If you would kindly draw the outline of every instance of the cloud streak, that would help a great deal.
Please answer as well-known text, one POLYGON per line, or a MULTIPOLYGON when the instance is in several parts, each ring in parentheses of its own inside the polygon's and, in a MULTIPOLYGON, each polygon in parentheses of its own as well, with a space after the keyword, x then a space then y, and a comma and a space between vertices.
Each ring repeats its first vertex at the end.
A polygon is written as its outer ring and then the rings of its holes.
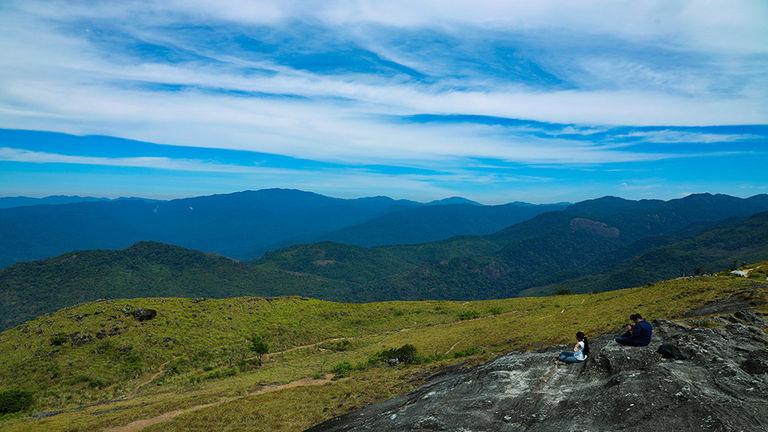
MULTIPOLYGON (((111 135, 175 145, 254 151, 349 165, 379 164, 452 171, 484 159, 509 167, 544 164, 562 166, 639 163, 741 153, 766 135, 737 132, 713 132, 697 126, 768 124, 768 8, 761 2, 730 3, 712 0, 706 8, 689 1, 612 2, 527 1, 468 1, 380 2, 345 0, 316 2, 208 1, 45 2, 32 0, 7 2, 0 10, 0 24, 5 30, 0 45, 0 127, 111 135), (479 121, 483 118, 524 119, 517 125, 479 121), (411 121, 422 114, 446 118, 439 122, 411 121)), ((259 168, 140 155, 130 158, 111 158, 53 153, 47 156, 10 149, 14 144, 1 142, 7 158, 95 165, 217 172, 259 168)), ((483 176, 475 169, 460 181, 507 181, 483 176)))

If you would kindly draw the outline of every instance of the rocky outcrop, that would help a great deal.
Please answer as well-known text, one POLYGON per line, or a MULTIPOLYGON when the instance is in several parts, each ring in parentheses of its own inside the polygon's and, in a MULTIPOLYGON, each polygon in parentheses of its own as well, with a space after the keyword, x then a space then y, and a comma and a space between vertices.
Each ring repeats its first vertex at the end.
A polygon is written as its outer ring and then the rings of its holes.
POLYGON ((452 372, 434 378, 415 392, 364 408, 313 427, 311 431, 581 431, 768 431, 768 339, 763 318, 750 312, 739 312, 733 315, 707 320, 707 326, 682 325, 666 321, 655 321, 656 337, 650 346, 641 348, 622 347, 607 339, 593 341, 593 356, 584 363, 571 365, 558 364, 554 360, 557 351, 509 353, 492 362, 466 371, 452 372))
POLYGON ((134 318, 139 321, 143 321, 150 320, 156 317, 157 311, 153 309, 148 309, 138 308, 133 313, 134 318))
POLYGON ((76 332, 69 335, 70 342, 72 346, 80 346, 88 343, 93 340, 93 336, 88 333, 82 333, 76 332))

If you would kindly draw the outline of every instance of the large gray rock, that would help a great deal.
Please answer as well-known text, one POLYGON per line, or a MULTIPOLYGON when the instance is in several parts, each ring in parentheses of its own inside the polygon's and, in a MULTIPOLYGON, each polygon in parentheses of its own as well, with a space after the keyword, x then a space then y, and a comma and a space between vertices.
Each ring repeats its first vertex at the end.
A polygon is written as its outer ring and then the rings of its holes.
POLYGON ((745 324, 765 324, 752 314, 719 320, 722 326, 715 328, 691 328, 665 321, 656 321, 657 336, 649 347, 637 348, 619 346, 609 339, 594 341, 592 358, 582 364, 562 365, 553 360, 559 351, 510 353, 487 364, 468 370, 450 372, 435 378, 413 393, 370 406, 316 426, 311 431, 616 431, 768 431, 768 374, 762 373, 764 351, 768 348, 768 339, 763 329, 745 324), (671 345, 688 360, 665 359, 658 351, 662 343, 671 345))

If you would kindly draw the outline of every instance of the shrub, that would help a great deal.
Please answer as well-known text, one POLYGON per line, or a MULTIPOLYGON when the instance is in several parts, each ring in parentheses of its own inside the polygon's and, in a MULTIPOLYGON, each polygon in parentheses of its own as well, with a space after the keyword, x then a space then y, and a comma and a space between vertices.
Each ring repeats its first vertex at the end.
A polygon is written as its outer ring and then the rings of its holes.
POLYGON ((491 307, 493 308, 489 308, 488 312, 493 315, 498 315, 502 313, 503 311, 503 309, 499 307, 491 307))
POLYGON ((412 364, 419 363, 422 359, 419 355, 417 349, 412 344, 406 344, 398 348, 393 348, 384 350, 372 357, 371 362, 374 363, 381 361, 388 361, 395 358, 399 364, 412 364))
POLYGON ((556 294, 559 295, 570 295, 574 293, 570 290, 566 288, 561 288, 563 289, 558 290, 556 294))
POLYGON ((33 394, 28 391, 16 389, 10 389, 8 390, 0 391, 0 414, 12 413, 24 410, 31 406, 33 402, 33 394))
POLYGON ((480 318, 481 314, 479 312, 475 311, 462 311, 457 317, 461 320, 467 320, 480 318))
POLYGON ((54 346, 60 346, 64 344, 68 339, 67 335, 62 333, 57 333, 59 334, 52 335, 50 339, 50 344, 54 346))
POLYGON ((333 371, 334 374, 338 377, 342 377, 347 376, 352 372, 353 368, 352 364, 348 362, 343 362, 334 366, 333 371))
POLYGON ((261 336, 256 335, 251 338, 251 350, 255 353, 258 358, 260 364, 261 364, 263 355, 269 353, 269 348, 265 341, 263 340, 261 336))

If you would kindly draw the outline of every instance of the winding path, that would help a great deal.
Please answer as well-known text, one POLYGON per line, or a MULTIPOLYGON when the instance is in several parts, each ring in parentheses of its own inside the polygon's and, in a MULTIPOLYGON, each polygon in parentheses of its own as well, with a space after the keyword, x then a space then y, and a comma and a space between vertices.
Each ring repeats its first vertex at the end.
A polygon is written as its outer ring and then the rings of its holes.
POLYGON ((136 420, 126 425, 105 429, 105 432, 137 432, 154 425, 170 421, 179 416, 185 414, 249 397, 293 388, 300 387, 323 385, 331 381, 333 375, 327 374, 322 378, 318 379, 310 378, 305 378, 284 384, 276 385, 267 385, 245 395, 222 398, 214 402, 192 406, 186 408, 169 411, 151 418, 136 420))

